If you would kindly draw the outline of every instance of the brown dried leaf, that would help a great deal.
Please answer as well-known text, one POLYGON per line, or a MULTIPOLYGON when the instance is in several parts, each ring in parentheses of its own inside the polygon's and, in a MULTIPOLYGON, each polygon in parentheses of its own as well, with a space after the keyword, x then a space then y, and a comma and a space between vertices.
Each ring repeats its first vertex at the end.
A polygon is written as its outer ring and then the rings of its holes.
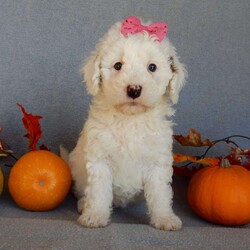
POLYGON ((198 147, 207 146, 213 146, 214 144, 211 140, 207 139, 206 139, 202 141, 200 133, 199 133, 194 129, 190 129, 188 135, 186 137, 181 135, 174 135, 175 140, 179 142, 181 145, 186 146, 198 147))
POLYGON ((219 164, 220 160, 217 158, 207 158, 197 159, 197 157, 188 155, 178 154, 173 154, 174 162, 178 163, 182 163, 183 162, 188 161, 204 165, 214 166, 219 164))
MULTIPOLYGON (((6 150, 4 149, 4 145, 3 140, 0 139, 0 157, 6 157, 10 154, 13 152, 10 150, 6 150)), ((2 128, 0 128, 0 132, 2 132, 2 128)))
POLYGON ((196 161, 196 157, 182 154, 173 154, 174 162, 177 163, 181 163, 187 161, 195 162, 196 161))
POLYGON ((203 165, 214 166, 219 165, 220 161, 218 158, 204 158, 200 159, 195 161, 195 162, 203 165))

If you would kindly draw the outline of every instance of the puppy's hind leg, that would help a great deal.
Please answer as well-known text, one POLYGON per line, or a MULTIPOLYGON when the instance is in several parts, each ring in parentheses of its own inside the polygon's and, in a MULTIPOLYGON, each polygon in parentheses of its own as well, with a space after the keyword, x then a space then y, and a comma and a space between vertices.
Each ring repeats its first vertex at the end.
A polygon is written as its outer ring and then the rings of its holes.
POLYGON ((144 192, 150 218, 150 222, 152 226, 158 229, 163 230, 177 230, 182 227, 182 223, 180 219, 173 213, 172 206, 172 196, 173 194, 171 186, 169 182, 171 181, 171 176, 165 168, 161 167, 155 167, 151 174, 148 177, 145 182, 144 188, 144 192))
POLYGON ((111 212, 112 202, 113 198, 112 189, 112 174, 110 169, 108 165, 103 161, 99 161, 97 162, 89 162, 86 166, 88 177, 87 185, 85 190, 84 195, 78 202, 78 210, 82 213, 78 220, 79 223, 83 226, 93 228, 100 227, 104 227, 108 224, 111 212))

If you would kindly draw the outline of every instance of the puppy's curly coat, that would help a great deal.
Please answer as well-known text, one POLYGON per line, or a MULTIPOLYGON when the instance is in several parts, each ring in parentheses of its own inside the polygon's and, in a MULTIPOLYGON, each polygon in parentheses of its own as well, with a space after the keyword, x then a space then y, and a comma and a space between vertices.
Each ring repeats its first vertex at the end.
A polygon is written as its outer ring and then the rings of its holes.
POLYGON ((177 103, 180 90, 184 84, 186 73, 184 66, 180 63, 174 48, 166 37, 160 43, 154 35, 149 35, 146 31, 126 36, 121 33, 121 23, 117 23, 106 33, 88 59, 82 69, 88 91, 93 97, 88 117, 75 148, 69 155, 69 160, 75 185, 75 191, 78 198, 78 209, 81 214, 78 220, 81 225, 88 227, 103 227, 108 224, 112 209, 112 204, 124 207, 129 203, 139 199, 145 197, 151 225, 161 230, 176 230, 181 228, 181 221, 172 211, 172 190, 171 186, 172 176, 172 122, 165 118, 173 115, 172 103, 177 103))

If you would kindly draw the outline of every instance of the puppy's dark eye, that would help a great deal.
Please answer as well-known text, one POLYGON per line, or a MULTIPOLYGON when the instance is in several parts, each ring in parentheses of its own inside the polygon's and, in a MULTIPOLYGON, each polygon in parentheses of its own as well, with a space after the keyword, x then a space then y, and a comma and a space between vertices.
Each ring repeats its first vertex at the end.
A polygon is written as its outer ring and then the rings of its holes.
POLYGON ((121 70, 122 66, 122 63, 120 62, 116 62, 114 65, 114 69, 118 71, 121 70))
POLYGON ((154 64, 149 64, 148 66, 148 70, 151 72, 155 72, 157 68, 158 67, 154 64))

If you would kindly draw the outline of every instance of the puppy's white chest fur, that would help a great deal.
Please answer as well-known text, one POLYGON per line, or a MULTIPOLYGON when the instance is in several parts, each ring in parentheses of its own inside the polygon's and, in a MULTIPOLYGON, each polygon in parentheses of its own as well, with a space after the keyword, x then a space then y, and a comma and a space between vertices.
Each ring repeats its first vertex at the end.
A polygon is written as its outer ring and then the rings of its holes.
MULTIPOLYGON (((149 119, 144 115, 128 118, 121 118, 97 120, 96 119, 90 120, 92 128, 92 137, 90 132, 87 133, 91 142, 98 140, 98 147, 100 147, 100 156, 107 164, 111 168, 112 176, 113 199, 114 205, 124 206, 128 203, 134 200, 137 196, 141 194, 145 180, 150 174, 154 167, 160 165, 164 168, 167 162, 172 160, 168 154, 171 150, 172 132, 170 123, 158 117, 158 118, 149 119)), ((96 147, 96 153, 99 151, 96 147)))
POLYGON ((115 205, 125 206, 129 202, 133 200, 137 195, 139 195, 143 188, 143 173, 146 169, 145 162, 148 157, 147 153, 149 150, 148 146, 142 146, 147 144, 146 140, 150 138, 146 131, 145 124, 139 124, 136 122, 128 122, 124 121, 116 126, 113 126, 110 131, 110 140, 112 145, 109 149, 108 155, 108 159, 110 166, 112 170, 113 178, 113 194, 114 196, 113 201, 115 205))

